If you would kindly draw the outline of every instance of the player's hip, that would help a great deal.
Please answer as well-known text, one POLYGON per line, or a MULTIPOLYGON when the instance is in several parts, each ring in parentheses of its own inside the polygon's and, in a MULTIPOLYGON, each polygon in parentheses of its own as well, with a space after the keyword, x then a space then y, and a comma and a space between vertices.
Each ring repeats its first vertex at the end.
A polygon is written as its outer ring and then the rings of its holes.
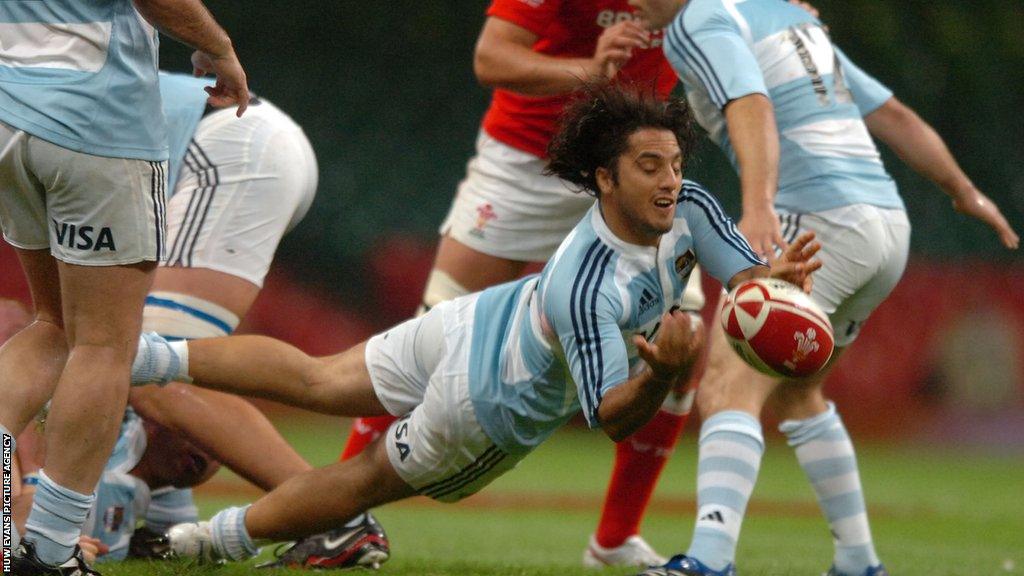
POLYGON ((780 212, 780 222, 784 239, 792 241, 803 232, 812 231, 823 247, 817 256, 823 263, 822 269, 815 273, 812 297, 830 317, 836 332, 836 344, 844 347, 855 339, 861 327, 873 311, 889 295, 904 271, 909 253, 911 227, 905 211, 901 209, 883 208, 866 204, 856 204, 819 212, 803 213, 780 212))
POLYGON ((84 265, 106 266, 157 260, 165 249, 165 208, 166 162, 96 156, 70 150, 0 123, 0 223, 6 239, 15 246, 26 249, 49 249, 54 256, 66 262, 84 265))
POLYGON ((469 386, 469 347, 473 336, 472 321, 477 297, 473 295, 440 304, 423 316, 409 320, 370 339, 366 347, 366 364, 377 396, 388 412, 401 418, 392 425, 384 439, 390 461, 398 474, 421 494, 443 501, 456 501, 474 493, 516 464, 518 459, 499 448, 481 426, 472 402, 469 386))

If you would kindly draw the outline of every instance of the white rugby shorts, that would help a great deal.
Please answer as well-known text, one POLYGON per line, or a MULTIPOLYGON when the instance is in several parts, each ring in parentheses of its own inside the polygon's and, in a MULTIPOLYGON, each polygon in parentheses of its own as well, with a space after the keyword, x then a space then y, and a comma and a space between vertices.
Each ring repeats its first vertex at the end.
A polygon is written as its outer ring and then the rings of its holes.
POLYGON ((590 195, 570 191, 568 184, 556 177, 542 175, 546 162, 542 159, 501 142, 481 130, 476 143, 477 155, 468 162, 466 177, 460 184, 449 212, 439 231, 442 235, 446 234, 477 251, 494 256, 523 262, 543 262, 550 258, 567 235, 579 222, 595 200, 590 195))
POLYGON ((212 269, 239 277, 261 287, 281 238, 302 219, 313 201, 318 181, 317 163, 312 147, 301 128, 288 116, 268 101, 262 99, 258 105, 251 105, 240 119, 232 107, 208 114, 202 119, 189 145, 167 208, 168 240, 164 266, 212 269))
POLYGON ((454 502, 473 494, 516 465, 520 459, 504 452, 493 443, 478 423, 468 390, 469 351, 472 334, 472 316, 477 296, 472 295, 439 304, 423 316, 409 320, 368 340, 365 353, 366 363, 377 397, 390 414, 401 417, 387 431, 384 439, 389 460, 400 477, 420 494, 445 502, 454 502))
POLYGON ((33 250, 48 249, 55 258, 68 263, 91 266, 120 265, 159 260, 166 247, 164 219, 165 213, 166 162, 96 156, 66 149, 0 122, 0 227, 7 242, 18 248, 33 250))
MULTIPOLYGON (((595 200, 591 195, 571 191, 568 184, 557 177, 544 175, 545 160, 500 142, 481 129, 476 142, 477 155, 468 162, 466 177, 459 185, 449 213, 439 229, 440 235, 446 235, 475 250, 493 256, 523 262, 545 262, 553 255, 561 243, 581 220, 595 200)), ((683 309, 700 310, 704 303, 699 269, 695 269, 683 298, 683 309)))
POLYGON ((811 296, 829 317, 834 329, 836 346, 841 347, 851 344, 870 315, 892 291, 903 274, 908 257, 910 238, 910 225, 905 211, 901 209, 888 209, 865 204, 856 204, 820 212, 803 214, 780 212, 783 236, 790 243, 802 232, 813 231, 822 247, 817 256, 822 262, 822 268, 814 274, 814 283, 811 296))

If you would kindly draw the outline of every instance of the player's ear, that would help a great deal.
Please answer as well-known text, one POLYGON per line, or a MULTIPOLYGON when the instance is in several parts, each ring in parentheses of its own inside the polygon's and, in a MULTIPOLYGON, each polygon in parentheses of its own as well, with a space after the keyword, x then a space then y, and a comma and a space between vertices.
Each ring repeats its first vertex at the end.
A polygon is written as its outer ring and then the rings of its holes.
POLYGON ((615 183, 615 177, 610 169, 603 167, 598 167, 595 172, 595 179, 601 196, 605 196, 611 193, 615 183))

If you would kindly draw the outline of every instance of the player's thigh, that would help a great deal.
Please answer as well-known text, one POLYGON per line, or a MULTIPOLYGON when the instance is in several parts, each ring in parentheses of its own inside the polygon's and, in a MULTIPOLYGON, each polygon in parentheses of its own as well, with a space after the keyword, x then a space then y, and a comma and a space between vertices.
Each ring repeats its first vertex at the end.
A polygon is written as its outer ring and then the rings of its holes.
POLYGON ((799 231, 810 230, 815 232, 823 247, 818 255, 824 265, 815 275, 812 297, 829 316, 834 328, 836 347, 848 346, 855 340, 863 324, 895 287, 905 268, 909 247, 910 228, 905 212, 865 205, 855 205, 819 213, 798 215, 799 231))
POLYGON ((16 248, 16 252, 27 280, 35 310, 35 318, 62 327, 63 325, 59 274, 56 260, 50 255, 48 249, 34 250, 28 250, 16 248))
POLYGON ((393 416, 401 416, 407 414, 423 402, 430 380, 437 371, 443 369, 447 350, 445 316, 451 302, 444 302, 422 315, 404 322, 368 340, 365 347, 364 365, 373 389, 382 406, 393 416))
POLYGON ((204 268, 172 267, 161 266, 157 270, 151 291, 146 300, 144 331, 156 331, 160 335, 187 338, 213 337, 231 334, 259 294, 260 288, 250 281, 231 274, 204 268))
POLYGON ((86 266, 59 262, 59 269, 65 329, 70 346, 93 345, 113 348, 130 360, 134 355, 141 326, 143 303, 151 284, 156 262, 144 262, 135 264, 111 266, 86 266))
POLYGON ((165 245, 165 211, 166 163, 134 159, 100 157, 68 150, 37 138, 28 141, 32 173, 45 191, 49 247, 52 255, 63 262, 87 266, 116 266, 159 260, 165 245))
POLYGON ((0 224, 5 240, 14 247, 29 251, 49 250, 48 222, 46 210, 46 190, 33 173, 30 160, 30 135, 0 122, 0 224))
POLYGON ((227 274, 247 281, 260 288, 282 236, 299 222, 311 205, 317 184, 317 168, 315 156, 305 134, 289 118, 266 102, 253 108, 242 118, 235 118, 230 110, 219 111, 203 118, 188 146, 168 208, 168 253, 163 265, 169 268, 202 268, 227 274))
POLYGON ((506 145, 481 132, 477 142, 477 155, 468 163, 466 176, 459 186, 448 215, 440 228, 440 233, 477 252, 501 259, 519 262, 546 261, 593 204, 593 197, 571 192, 567 184, 555 177, 543 175, 544 160, 506 145))
POLYGON ((521 275, 526 265, 524 261, 513 260, 484 253, 464 244, 455 238, 447 235, 440 239, 433 270, 445 273, 464 290, 468 292, 477 292, 489 287, 516 279, 521 275))
POLYGON ((727 339, 721 324, 721 305, 719 305, 713 320, 708 328, 708 355, 707 364, 697 390, 697 407, 703 418, 725 410, 742 410, 752 414, 759 414, 766 400, 777 385, 777 380, 754 370, 735 353, 727 339))
POLYGON ((432 380, 420 405, 392 424, 381 438, 390 461, 398 476, 419 494, 444 502, 455 502, 475 493, 515 466, 520 459, 499 449, 482 429, 476 418, 468 390, 468 377, 466 373, 446 373, 442 370, 432 380))

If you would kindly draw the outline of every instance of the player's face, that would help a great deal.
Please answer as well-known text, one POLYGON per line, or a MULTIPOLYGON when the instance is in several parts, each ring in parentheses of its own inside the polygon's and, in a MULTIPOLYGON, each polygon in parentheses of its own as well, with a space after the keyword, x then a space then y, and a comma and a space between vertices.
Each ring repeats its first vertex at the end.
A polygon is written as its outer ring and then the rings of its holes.
POLYGON ((675 17, 687 0, 629 0, 628 4, 634 8, 636 17, 640 19, 649 30, 660 30, 669 24, 675 17))
POLYGON ((209 479, 219 468, 219 463, 180 435, 166 428, 147 420, 147 448, 143 458, 148 459, 158 483, 166 483, 181 488, 199 485, 209 479))
POLYGON ((606 169, 599 169, 597 177, 602 184, 601 204, 606 220, 623 239, 636 244, 656 246, 661 236, 671 230, 675 216, 676 205, 682 177, 681 168, 682 157, 679 145, 674 133, 666 129, 643 128, 634 132, 628 139, 628 148, 617 160, 618 175, 615 179, 606 169))

